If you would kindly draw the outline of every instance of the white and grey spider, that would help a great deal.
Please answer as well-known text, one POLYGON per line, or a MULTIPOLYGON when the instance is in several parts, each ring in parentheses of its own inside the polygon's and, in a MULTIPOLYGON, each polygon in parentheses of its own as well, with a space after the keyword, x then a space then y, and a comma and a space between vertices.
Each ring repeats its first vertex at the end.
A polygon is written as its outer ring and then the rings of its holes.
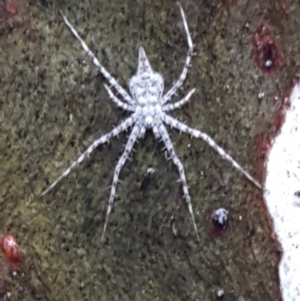
POLYGON ((119 107, 127 111, 132 112, 131 116, 126 119, 117 126, 111 131, 93 142, 78 159, 74 161, 68 169, 50 186, 42 193, 44 195, 57 184, 60 180, 66 176, 100 145, 105 143, 122 132, 133 127, 124 151, 117 164, 114 174, 102 236, 103 239, 107 224, 109 215, 112 209, 115 196, 117 183, 121 169, 127 160, 137 139, 144 137, 147 130, 152 130, 155 137, 163 142, 167 150, 170 157, 178 169, 183 188, 183 192, 197 237, 199 239, 197 226, 196 225, 185 174, 183 166, 175 151, 167 130, 165 124, 182 132, 187 133, 193 137, 200 138, 210 145, 222 158, 228 161, 239 171, 257 187, 261 189, 261 185, 247 172, 229 155, 206 134, 199 130, 191 128, 178 120, 168 115, 167 112, 180 108, 189 101, 196 89, 193 89, 182 99, 174 103, 168 103, 176 92, 182 85, 186 77, 193 50, 193 45, 191 37, 184 12, 181 6, 179 6, 189 48, 183 69, 175 84, 171 87, 167 93, 163 94, 164 84, 163 76, 153 70, 142 47, 139 48, 139 53, 137 73, 129 80, 129 93, 117 83, 116 79, 102 66, 98 60, 63 14, 62 14, 64 21, 90 58, 94 64, 109 83, 123 99, 123 101, 114 95, 110 87, 104 84, 104 86, 111 100, 119 107))

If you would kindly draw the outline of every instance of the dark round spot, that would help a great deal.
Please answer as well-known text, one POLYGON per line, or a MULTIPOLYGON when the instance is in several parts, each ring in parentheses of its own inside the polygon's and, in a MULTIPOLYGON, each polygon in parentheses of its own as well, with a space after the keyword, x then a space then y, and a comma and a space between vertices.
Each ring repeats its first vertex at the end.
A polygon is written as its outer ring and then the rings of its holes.
POLYGON ((227 210, 223 208, 218 208, 218 209, 214 211, 211 217, 214 229, 217 232, 223 231, 227 229, 229 224, 229 219, 228 214, 229 214, 227 210))

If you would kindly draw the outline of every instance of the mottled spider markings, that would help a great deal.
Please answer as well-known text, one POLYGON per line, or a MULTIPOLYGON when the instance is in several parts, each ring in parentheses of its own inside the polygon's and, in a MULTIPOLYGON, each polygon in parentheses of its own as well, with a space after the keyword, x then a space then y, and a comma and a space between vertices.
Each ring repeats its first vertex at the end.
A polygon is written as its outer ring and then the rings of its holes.
POLYGON ((112 76, 101 64, 79 35, 78 33, 63 14, 62 15, 65 23, 80 43, 84 50, 101 73, 111 86, 123 99, 122 101, 114 94, 109 86, 104 85, 111 100, 119 107, 132 113, 129 117, 122 122, 111 131, 93 142, 71 165, 62 175, 55 180, 53 184, 44 191, 43 195, 55 186, 61 179, 65 177, 100 145, 105 143, 122 132, 132 127, 125 149, 119 160, 115 169, 102 236, 103 239, 107 225, 109 215, 112 209, 115 196, 117 183, 121 169, 127 160, 135 143, 139 138, 143 138, 147 130, 152 130, 155 137, 164 143, 170 158, 177 167, 180 175, 180 179, 182 183, 183 192, 197 237, 199 240, 198 230, 195 221, 194 215, 183 165, 175 152, 173 145, 166 128, 165 124, 182 132, 187 133, 193 137, 200 138, 210 145, 222 158, 228 161, 249 180, 257 187, 261 189, 261 185, 229 155, 206 134, 199 130, 191 128, 178 120, 168 115, 167 112, 181 107, 189 101, 195 89, 190 90, 185 97, 174 103, 168 103, 182 85, 186 77, 193 50, 193 45, 191 37, 184 12, 181 6, 179 5, 181 15, 189 47, 184 66, 182 71, 179 77, 173 86, 163 95, 164 83, 162 75, 154 71, 151 66, 142 47, 139 48, 138 68, 136 74, 130 78, 129 85, 130 94, 121 86, 117 82, 112 76))

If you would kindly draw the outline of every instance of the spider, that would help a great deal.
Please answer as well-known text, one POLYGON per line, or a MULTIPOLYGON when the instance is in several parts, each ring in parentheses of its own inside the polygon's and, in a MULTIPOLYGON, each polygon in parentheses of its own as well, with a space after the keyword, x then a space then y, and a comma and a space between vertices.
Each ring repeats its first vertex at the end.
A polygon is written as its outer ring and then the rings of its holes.
POLYGON ((170 158, 178 169, 183 190, 183 195, 185 199, 196 235, 199 241, 198 230, 196 224, 183 165, 180 159, 176 154, 171 140, 165 125, 186 133, 193 137, 202 139, 207 143, 224 159, 228 161, 249 180, 257 187, 261 189, 261 185, 246 171, 210 137, 206 133, 188 126, 182 122, 168 115, 168 112, 180 108, 189 101, 195 89, 188 92, 185 97, 174 103, 168 103, 182 85, 186 78, 193 51, 193 46, 184 11, 178 3, 187 39, 188 50, 183 70, 174 85, 163 95, 164 81, 162 75, 153 70, 142 47, 139 48, 138 66, 136 74, 129 79, 129 94, 123 87, 118 84, 116 80, 102 65, 64 15, 61 13, 65 23, 81 45, 94 64, 110 85, 103 84, 109 96, 109 97, 117 106, 126 111, 131 112, 131 115, 112 130, 93 142, 42 194, 43 196, 83 161, 100 145, 105 143, 122 132, 132 128, 125 149, 118 162, 115 168, 102 236, 102 241, 104 236, 116 193, 116 188, 121 169, 127 160, 132 150, 135 143, 138 139, 143 138, 147 130, 152 130, 155 137, 163 142, 170 158), (123 99, 122 101, 112 92, 111 87, 115 89, 116 91, 123 99))

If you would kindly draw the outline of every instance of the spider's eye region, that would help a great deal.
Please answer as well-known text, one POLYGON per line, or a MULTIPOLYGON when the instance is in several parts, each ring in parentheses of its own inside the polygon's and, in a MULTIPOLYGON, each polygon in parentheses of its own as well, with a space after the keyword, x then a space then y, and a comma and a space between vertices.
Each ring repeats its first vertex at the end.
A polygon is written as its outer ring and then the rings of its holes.
POLYGON ((145 120, 144 120, 147 127, 151 127, 153 123, 153 117, 151 115, 147 115, 145 118, 145 120))

